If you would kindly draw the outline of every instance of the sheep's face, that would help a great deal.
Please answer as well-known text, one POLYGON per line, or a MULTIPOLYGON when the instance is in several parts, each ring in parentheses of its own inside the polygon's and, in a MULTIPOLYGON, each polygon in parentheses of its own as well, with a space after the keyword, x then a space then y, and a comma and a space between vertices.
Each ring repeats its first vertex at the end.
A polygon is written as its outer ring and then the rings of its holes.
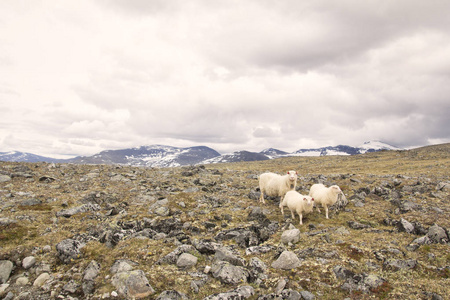
POLYGON ((297 172, 295 171, 288 171, 287 173, 289 176, 290 181, 292 181, 293 182, 297 180, 297 172))
POLYGON ((342 192, 339 186, 335 185, 334 185, 330 187, 334 194, 338 195, 342 194, 342 192))
POLYGON ((304 196, 303 201, 304 201, 304 205, 305 204, 308 206, 313 206, 314 204, 314 198, 313 198, 309 196, 304 196))

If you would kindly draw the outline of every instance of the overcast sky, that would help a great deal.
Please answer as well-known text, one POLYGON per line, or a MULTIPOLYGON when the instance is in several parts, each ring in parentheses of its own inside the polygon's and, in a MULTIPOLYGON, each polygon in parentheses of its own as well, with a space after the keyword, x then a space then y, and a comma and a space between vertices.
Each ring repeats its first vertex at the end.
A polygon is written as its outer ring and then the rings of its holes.
POLYGON ((286 151, 342 144, 356 146, 370 140, 379 140, 401 147, 413 147, 450 141, 450 0, 379 0, 373 1, 223 0, 113 0, 41 1, 1 0, 0 5, 0 152, 15 150, 53 157, 91 155, 104 150, 159 144, 183 147, 205 145, 224 153, 240 150, 259 151, 271 147, 286 151))

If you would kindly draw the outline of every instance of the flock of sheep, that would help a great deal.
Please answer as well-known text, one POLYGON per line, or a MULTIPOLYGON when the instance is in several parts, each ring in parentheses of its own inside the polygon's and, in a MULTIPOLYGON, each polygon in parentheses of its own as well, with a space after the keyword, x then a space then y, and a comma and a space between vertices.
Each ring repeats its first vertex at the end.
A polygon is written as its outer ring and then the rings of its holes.
POLYGON ((273 173, 264 173, 259 176, 260 200, 261 203, 265 203, 264 198, 264 194, 273 197, 280 197, 280 202, 279 206, 283 215, 284 215, 283 207, 286 206, 289 208, 293 220, 295 219, 294 212, 298 213, 301 226, 303 213, 310 213, 313 209, 315 204, 320 214, 319 203, 325 208, 326 217, 328 220, 328 207, 331 206, 338 201, 344 195, 338 185, 333 185, 327 188, 322 184, 315 184, 311 186, 309 195, 303 195, 295 191, 298 176, 296 171, 288 171, 286 175, 280 175, 273 173))

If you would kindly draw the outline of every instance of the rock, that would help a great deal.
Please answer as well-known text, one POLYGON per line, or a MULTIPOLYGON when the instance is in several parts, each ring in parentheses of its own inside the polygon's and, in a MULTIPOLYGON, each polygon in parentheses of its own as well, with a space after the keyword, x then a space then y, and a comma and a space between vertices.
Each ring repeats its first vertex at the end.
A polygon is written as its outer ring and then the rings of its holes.
POLYGON ((449 239, 444 229, 436 224, 430 227, 426 236, 434 243, 439 243, 444 244, 449 242, 449 239))
POLYGON ((11 177, 7 175, 4 175, 0 174, 0 183, 5 182, 7 182, 11 180, 11 177))
POLYGON ((195 256, 191 254, 187 253, 182 253, 178 258, 177 262, 176 263, 177 267, 182 268, 189 268, 194 266, 197 264, 198 258, 195 256))
POLYGON ((414 233, 415 229, 413 224, 402 218, 401 218, 397 225, 399 230, 399 231, 404 232, 411 233, 409 234, 414 233))
POLYGON ((36 278, 33 284, 33 286, 38 287, 42 287, 50 278, 50 277, 49 273, 42 273, 36 278))
POLYGON ((393 260, 388 260, 383 263, 383 268, 387 269, 388 270, 396 271, 404 269, 412 269, 416 267, 417 265, 417 261, 412 259, 405 260, 401 260, 395 259, 393 260))
POLYGON ((369 225, 364 224, 354 221, 349 221, 347 222, 350 228, 357 230, 368 228, 372 227, 369 225))
POLYGON ((176 264, 177 261, 179 256, 184 253, 198 253, 195 248, 191 245, 180 245, 179 247, 165 256, 159 259, 156 263, 159 264, 176 264))
POLYGON ((86 268, 83 273, 83 280, 93 280, 98 276, 100 269, 100 264, 99 264, 94 260, 92 260, 86 268))
POLYGON ((65 263, 69 263, 71 260, 80 258, 81 254, 80 250, 85 246, 85 244, 73 239, 67 239, 62 241, 56 245, 57 254, 61 261, 65 263))
POLYGON ((248 271, 244 268, 239 266, 235 266, 227 262, 223 261, 219 261, 212 264, 211 270, 213 277, 219 279, 222 283, 227 284, 232 284, 245 283, 250 275, 248 271))
POLYGON ((187 300, 188 298, 186 295, 175 290, 166 290, 168 291, 164 291, 155 299, 158 300, 187 300))
POLYGON ((28 284, 29 283, 29 279, 27 277, 21 276, 22 277, 18 277, 16 280, 16 284, 22 286, 24 286, 28 284))
POLYGON ((300 230, 298 229, 290 229, 292 230, 287 230, 283 232, 281 237, 281 241, 283 244, 287 244, 291 243, 294 244, 300 241, 300 230))
POLYGON ((59 211, 56 214, 57 217, 64 217, 68 218, 76 214, 88 212, 97 211, 101 210, 101 209, 100 205, 96 204, 88 203, 77 207, 59 211))
POLYGON ((333 271, 338 279, 343 279, 354 278, 352 277, 356 274, 355 273, 351 271, 346 269, 343 267, 338 265, 334 269, 333 267, 333 271))
POLYGON ((217 249, 214 256, 214 260, 217 261, 226 261, 236 266, 244 266, 246 265, 246 261, 242 258, 239 257, 232 253, 232 251, 225 247, 220 247, 222 248, 217 249))
POLYGON ((302 299, 308 300, 312 300, 315 299, 315 296, 311 293, 308 291, 301 291, 300 293, 302 297, 302 299))
POLYGON ((334 231, 338 234, 343 235, 348 235, 351 233, 344 227, 342 226, 338 228, 334 231))
POLYGON ((76 281, 72 280, 71 280, 63 286, 63 290, 69 293, 74 294, 78 293, 80 292, 80 288, 81 286, 76 281))
POLYGON ((409 251, 414 251, 418 249, 421 245, 429 244, 433 243, 432 242, 428 236, 422 236, 424 237, 417 238, 410 243, 406 248, 409 251))
POLYGON ((0 260, 0 284, 5 283, 8 281, 9 277, 14 266, 14 265, 11 261, 7 260, 0 260))
POLYGON ((22 267, 27 270, 28 269, 34 266, 36 262, 36 258, 32 256, 27 256, 29 257, 24 258, 22 262, 22 267))
POLYGON ((246 285, 245 286, 241 286, 235 289, 224 293, 220 293, 208 296, 208 297, 203 298, 203 300, 216 300, 237 299, 235 300, 245 299, 249 298, 255 294, 254 288, 250 286, 246 285))
POLYGON ((112 284, 117 290, 120 295, 128 298, 135 299, 142 299, 147 297, 151 295, 155 292, 149 283, 147 278, 142 270, 135 270, 133 271, 119 272, 114 275, 111 280, 112 284))
POLYGON ((271 266, 276 269, 290 270, 298 267, 302 264, 296 254, 290 251, 283 251, 277 260, 273 262, 271 266))
MULTIPOLYGON (((6 290, 10 285, 8 284, 0 284, 0 296, 1 298, 4 294, 6 290)), ((5 299, 4 297, 3 299, 5 299)))
POLYGON ((130 271, 134 268, 133 267, 138 265, 138 264, 132 261, 128 260, 118 260, 114 262, 115 263, 111 266, 110 271, 113 275, 114 274, 121 272, 125 272, 130 271))

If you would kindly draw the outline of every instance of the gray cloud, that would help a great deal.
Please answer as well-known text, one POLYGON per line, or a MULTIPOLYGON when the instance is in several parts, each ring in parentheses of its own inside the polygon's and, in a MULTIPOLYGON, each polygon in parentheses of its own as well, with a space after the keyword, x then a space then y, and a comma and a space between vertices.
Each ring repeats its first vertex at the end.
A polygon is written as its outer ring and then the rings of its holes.
POLYGON ((450 21, 446 13, 450 8, 448 1, 250 1, 240 2, 218 1, 98 1, 59 5, 44 2, 42 6, 33 5, 24 10, 12 2, 0 4, 0 22, 13 30, 0 34, 0 63, 4 71, 0 76, 0 107, 8 108, 0 111, 0 151, 13 149, 50 154, 91 154, 104 150, 158 143, 185 146, 205 144, 225 153, 242 149, 258 151, 271 146, 292 152, 299 148, 343 144, 357 145, 374 138, 404 147, 450 141, 448 112, 450 87, 450 21))

